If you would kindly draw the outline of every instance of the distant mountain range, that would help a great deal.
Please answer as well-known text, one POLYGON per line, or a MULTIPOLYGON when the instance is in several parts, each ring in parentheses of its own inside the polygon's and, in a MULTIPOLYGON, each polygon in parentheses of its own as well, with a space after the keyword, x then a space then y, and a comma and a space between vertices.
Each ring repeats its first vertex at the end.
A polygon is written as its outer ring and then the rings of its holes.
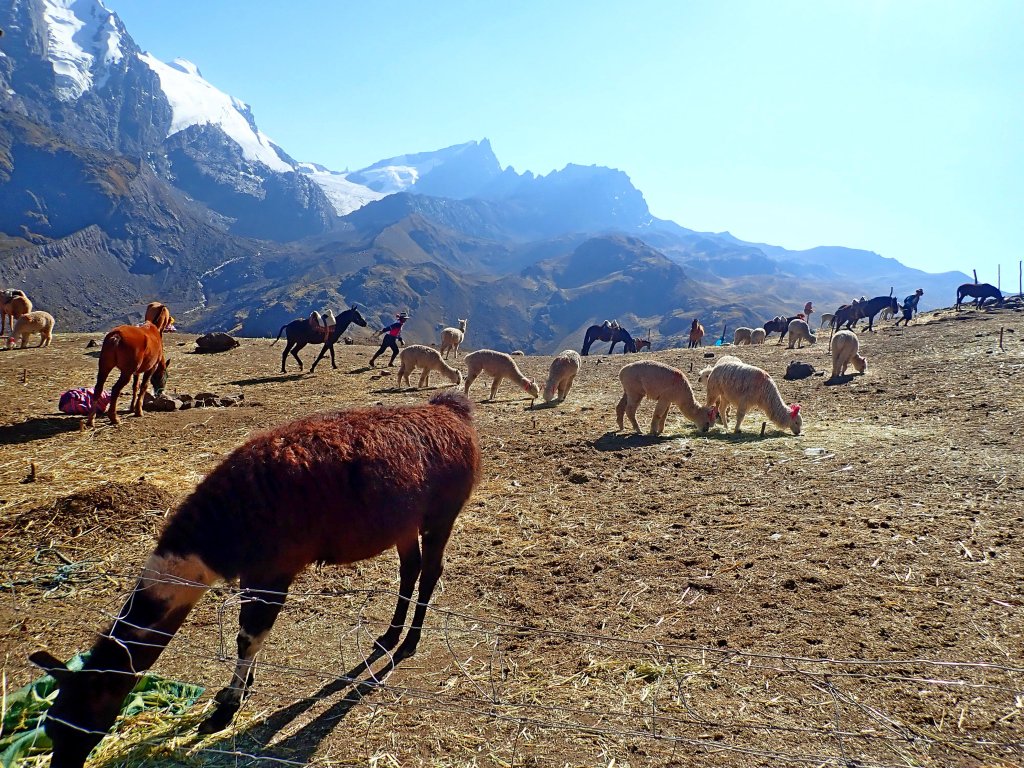
POLYGON ((0 11, 0 197, 0 285, 23 288, 66 329, 98 329, 140 316, 143 305, 155 297, 169 302, 185 329, 267 334, 311 310, 359 303, 379 322, 401 308, 413 313, 408 335, 427 342, 458 317, 471 317, 467 346, 547 352, 579 345, 585 326, 611 317, 666 344, 679 343, 694 316, 716 331, 795 311, 812 298, 821 312, 858 295, 905 294, 924 287, 924 306, 949 303, 958 284, 968 279, 963 273, 926 274, 871 252, 835 247, 796 251, 738 240, 727 233, 700 233, 652 216, 642 194, 621 170, 573 164, 542 177, 501 166, 487 139, 383 160, 353 172, 335 172, 317 163, 296 161, 260 131, 250 107, 206 82, 197 66, 184 60, 164 63, 139 49, 120 20, 98 0, 19 0, 0 11))

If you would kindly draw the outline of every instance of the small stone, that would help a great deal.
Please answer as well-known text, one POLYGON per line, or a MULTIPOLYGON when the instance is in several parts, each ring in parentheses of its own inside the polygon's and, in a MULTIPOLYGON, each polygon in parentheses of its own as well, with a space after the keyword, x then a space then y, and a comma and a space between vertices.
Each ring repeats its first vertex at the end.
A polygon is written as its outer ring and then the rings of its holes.
POLYGON ((164 395, 154 398, 149 402, 143 405, 144 410, 159 412, 168 412, 178 410, 182 404, 180 400, 164 395))
POLYGON ((221 397, 218 402, 220 406, 224 407, 228 407, 236 405, 237 401, 231 397, 221 397))

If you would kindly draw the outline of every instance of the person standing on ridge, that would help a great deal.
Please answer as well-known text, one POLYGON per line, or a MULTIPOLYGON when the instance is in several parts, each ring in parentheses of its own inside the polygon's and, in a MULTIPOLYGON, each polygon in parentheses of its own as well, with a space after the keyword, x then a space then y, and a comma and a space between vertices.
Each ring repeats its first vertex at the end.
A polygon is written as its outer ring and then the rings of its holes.
POLYGON ((374 367, 376 359, 387 349, 391 349, 392 353, 391 361, 387 365, 392 366, 399 353, 399 344, 405 347, 405 343, 401 335, 403 325, 408 320, 409 316, 406 312, 402 312, 396 315, 396 322, 380 330, 377 335, 385 334, 380 347, 377 351, 371 358, 369 362, 369 367, 374 367))

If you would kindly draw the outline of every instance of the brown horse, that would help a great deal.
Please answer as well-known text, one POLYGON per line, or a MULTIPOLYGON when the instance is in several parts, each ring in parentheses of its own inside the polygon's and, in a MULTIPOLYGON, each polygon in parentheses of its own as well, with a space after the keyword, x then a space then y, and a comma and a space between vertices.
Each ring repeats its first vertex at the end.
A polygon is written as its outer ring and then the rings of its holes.
POLYGON ((689 334, 688 348, 696 348, 702 346, 702 340, 705 333, 704 327, 699 323, 698 319, 695 318, 692 322, 689 334))
MULTIPOLYGON (((101 393, 106 379, 115 367, 121 372, 111 391, 111 397, 107 414, 113 424, 118 424, 116 409, 118 396, 131 377, 142 375, 141 390, 133 384, 131 410, 138 416, 142 417, 142 404, 145 393, 151 380, 158 395, 166 384, 168 361, 164 358, 162 334, 171 321, 170 311, 162 304, 151 311, 147 308, 147 316, 152 314, 153 320, 148 319, 140 326, 126 325, 118 326, 105 336, 101 348, 97 379, 94 392, 101 393)), ((99 397, 93 399, 93 408, 87 419, 87 425, 92 427, 99 404, 99 397)))

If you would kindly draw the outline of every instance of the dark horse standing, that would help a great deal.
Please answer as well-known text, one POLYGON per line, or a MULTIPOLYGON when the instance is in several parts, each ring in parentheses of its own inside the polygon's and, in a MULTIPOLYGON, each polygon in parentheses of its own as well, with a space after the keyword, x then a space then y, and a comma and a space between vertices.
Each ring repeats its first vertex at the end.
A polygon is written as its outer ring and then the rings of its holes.
POLYGON ((771 334, 776 332, 780 333, 778 344, 781 344, 789 329, 789 325, 793 320, 798 319, 798 316, 786 317, 778 316, 765 323, 762 326, 765 331, 767 340, 771 334))
POLYGON ((957 296, 955 308, 959 311, 964 298, 968 296, 976 299, 975 306, 981 308, 987 299, 991 298, 995 299, 994 306, 1003 303, 1003 297, 1000 290, 996 287, 988 283, 982 284, 966 283, 959 286, 957 290, 957 296))
POLYGON ((364 327, 368 324, 354 305, 338 316, 333 330, 327 338, 312 327, 308 318, 297 319, 281 327, 277 336, 272 344, 281 338, 282 332, 286 332, 286 346, 282 354, 281 372, 286 373, 286 358, 290 351, 302 370, 303 364, 297 353, 308 344, 323 343, 323 347, 310 369, 311 373, 315 370, 315 366, 324 356, 329 349, 333 368, 337 368, 335 361, 334 346, 350 323, 364 327))
POLYGON ((884 309, 890 309, 894 315, 899 314, 899 302, 895 296, 879 296, 868 300, 848 305, 843 305, 836 310, 832 323, 833 330, 838 330, 845 322, 847 330, 852 330, 855 323, 862 318, 868 318, 867 331, 873 331, 873 321, 876 315, 884 309))
POLYGON ((621 341, 624 347, 623 353, 637 353, 636 342, 626 330, 620 327, 616 328, 602 325, 592 325, 587 329, 581 353, 582 357, 588 355, 592 344, 596 341, 611 341, 611 346, 608 354, 612 354, 615 344, 621 341))

